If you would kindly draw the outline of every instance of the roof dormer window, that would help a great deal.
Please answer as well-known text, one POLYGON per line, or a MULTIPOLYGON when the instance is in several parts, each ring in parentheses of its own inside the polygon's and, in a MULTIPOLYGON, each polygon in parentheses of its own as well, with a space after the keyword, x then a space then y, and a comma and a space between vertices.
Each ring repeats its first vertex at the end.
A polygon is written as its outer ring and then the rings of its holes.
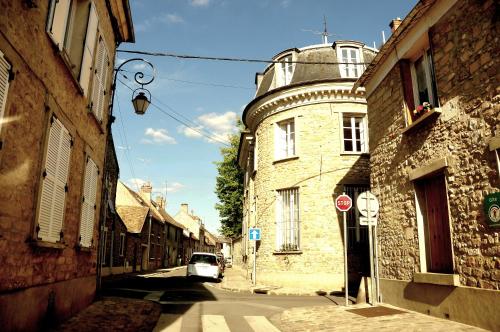
POLYGON ((282 86, 285 85, 290 84, 292 78, 294 67, 292 60, 292 54, 290 54, 280 59, 278 64, 277 65, 277 69, 278 75, 277 80, 278 86, 282 86))
POLYGON ((339 47, 340 54, 339 55, 341 77, 346 78, 357 78, 361 75, 362 71, 362 66, 360 65, 361 61, 360 50, 359 48, 351 47, 339 47))

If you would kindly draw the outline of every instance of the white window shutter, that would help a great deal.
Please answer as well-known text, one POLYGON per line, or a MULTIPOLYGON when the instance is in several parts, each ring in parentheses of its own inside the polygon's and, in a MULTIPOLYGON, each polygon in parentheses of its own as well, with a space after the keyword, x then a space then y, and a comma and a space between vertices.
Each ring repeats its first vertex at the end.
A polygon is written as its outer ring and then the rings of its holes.
POLYGON ((82 58, 81 69, 79 79, 80 85, 84 91, 84 95, 87 96, 92 69, 92 62, 94 58, 94 54, 97 34, 98 20, 96 9, 93 1, 90 6, 90 10, 88 19, 87 30, 85 41, 84 49, 82 58))
POLYGON ((10 64, 6 61, 1 51, 0 53, 0 132, 1 132, 3 120, 4 116, 8 90, 9 86, 9 72, 11 68, 10 64))
POLYGON ((60 234, 62 227, 64 216, 67 181, 70 160, 71 148, 71 137, 66 129, 59 120, 53 118, 49 133, 44 173, 44 177, 42 180, 42 186, 39 211, 38 224, 39 230, 38 237, 45 241, 55 242, 60 240, 60 234))
POLYGON ((98 173, 98 168, 92 159, 88 158, 86 163, 83 196, 83 200, 81 214, 80 231, 81 245, 85 247, 90 247, 92 244, 93 233, 95 213, 96 196, 98 173))
POLYGON ((97 45, 97 49, 95 62, 93 80, 91 100, 92 110, 98 119, 102 120, 104 110, 105 98, 105 90, 107 82, 108 67, 109 59, 107 49, 103 38, 100 37, 97 45))
POLYGON ((281 250, 281 247, 283 243, 283 203, 282 194, 278 191, 276 198, 276 250, 281 250))
POLYGON ((49 18, 47 26, 47 31, 58 47, 61 51, 63 49, 65 36, 69 17, 69 13, 70 5, 71 0, 52 0, 51 7, 51 13, 49 13, 49 18))

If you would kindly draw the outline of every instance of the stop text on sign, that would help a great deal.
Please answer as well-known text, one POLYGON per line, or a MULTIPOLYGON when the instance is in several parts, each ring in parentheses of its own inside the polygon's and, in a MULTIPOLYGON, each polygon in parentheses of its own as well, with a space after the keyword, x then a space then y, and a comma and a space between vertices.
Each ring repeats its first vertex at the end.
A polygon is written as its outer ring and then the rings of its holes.
POLYGON ((352 200, 349 196, 345 195, 341 195, 336 198, 335 203, 337 209, 342 212, 347 212, 352 206, 352 200))

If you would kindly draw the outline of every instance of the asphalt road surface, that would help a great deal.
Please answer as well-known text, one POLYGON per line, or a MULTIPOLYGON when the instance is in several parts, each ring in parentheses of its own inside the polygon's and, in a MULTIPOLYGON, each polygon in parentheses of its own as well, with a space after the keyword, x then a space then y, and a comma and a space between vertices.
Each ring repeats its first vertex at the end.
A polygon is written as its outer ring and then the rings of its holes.
POLYGON ((281 296, 260 294, 238 293, 217 288, 217 282, 203 279, 189 279, 185 277, 186 269, 177 270, 143 275, 125 279, 107 282, 104 286, 107 294, 135 298, 142 298, 157 301, 162 305, 162 312, 155 331, 196 331, 213 332, 236 331, 240 332, 260 331, 269 332, 280 331, 278 316, 283 310, 295 307, 323 305, 334 305, 342 303, 343 299, 330 296, 281 296))

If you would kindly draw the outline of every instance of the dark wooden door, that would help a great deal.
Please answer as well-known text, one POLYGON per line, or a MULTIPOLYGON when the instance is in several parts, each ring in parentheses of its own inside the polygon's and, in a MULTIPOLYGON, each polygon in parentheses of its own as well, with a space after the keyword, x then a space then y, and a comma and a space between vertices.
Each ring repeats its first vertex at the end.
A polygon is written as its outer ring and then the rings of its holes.
POLYGON ((440 176, 426 180, 425 179, 424 186, 426 201, 426 217, 428 236, 428 268, 429 272, 453 273, 452 255, 450 231, 447 199, 446 186, 444 176, 440 176))

